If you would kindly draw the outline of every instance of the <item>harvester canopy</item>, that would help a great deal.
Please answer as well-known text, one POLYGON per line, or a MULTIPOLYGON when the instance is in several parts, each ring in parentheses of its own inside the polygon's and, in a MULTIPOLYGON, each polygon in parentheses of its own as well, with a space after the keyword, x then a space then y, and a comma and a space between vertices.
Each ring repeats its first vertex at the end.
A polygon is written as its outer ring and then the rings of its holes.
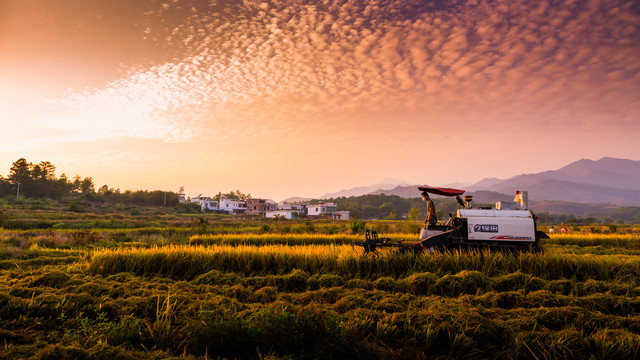
POLYGON ((466 191, 464 190, 455 189, 449 188, 439 188, 423 186, 421 186, 417 188, 421 191, 433 194, 451 197, 454 196, 461 195, 466 191))

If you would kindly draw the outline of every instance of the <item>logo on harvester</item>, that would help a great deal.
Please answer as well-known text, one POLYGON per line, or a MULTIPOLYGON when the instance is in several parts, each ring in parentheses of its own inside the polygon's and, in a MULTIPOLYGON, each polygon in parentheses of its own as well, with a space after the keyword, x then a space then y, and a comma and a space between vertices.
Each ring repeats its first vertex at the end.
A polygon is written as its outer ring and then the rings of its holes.
POLYGON ((473 231, 476 232, 484 232, 497 233, 498 231, 498 225, 480 224, 476 224, 475 226, 474 224, 473 231))

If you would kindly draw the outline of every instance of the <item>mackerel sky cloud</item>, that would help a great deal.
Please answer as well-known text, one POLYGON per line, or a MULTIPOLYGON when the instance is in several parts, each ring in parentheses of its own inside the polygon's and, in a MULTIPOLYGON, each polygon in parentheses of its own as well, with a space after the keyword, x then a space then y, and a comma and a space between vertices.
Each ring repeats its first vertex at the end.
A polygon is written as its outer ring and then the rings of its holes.
POLYGON ((35 161, 48 160, 69 171, 85 173, 111 186, 172 189, 184 186, 202 194, 239 188, 263 196, 315 195, 352 186, 372 183, 389 176, 411 182, 435 185, 558 168, 576 159, 609 156, 639 159, 640 151, 635 139, 640 130, 640 5, 632 1, 343 1, 156 1, 145 5, 117 2, 76 13, 62 10, 79 2, 58 0, 55 7, 38 0, 28 6, 12 0, 0 11, 10 20, 0 36, 0 69, 0 75, 9 79, 1 88, 5 128, 2 162, 8 165, 22 155, 35 161), (41 33, 43 41, 57 41, 61 47, 38 50, 38 42, 24 43, 41 33), (71 28, 56 35, 45 35, 48 28, 64 22, 71 28), (73 69, 94 64, 99 54, 108 54, 108 58, 85 73, 73 69), (43 70, 52 64, 65 64, 65 73, 43 70), (20 17, 34 36, 18 32, 20 17), (103 43, 102 47, 86 49, 75 43, 103 43), (86 24, 97 17, 100 21, 91 28, 86 24), (166 166, 180 171, 162 172, 166 166), (25 15, 36 10, 43 16, 25 15))

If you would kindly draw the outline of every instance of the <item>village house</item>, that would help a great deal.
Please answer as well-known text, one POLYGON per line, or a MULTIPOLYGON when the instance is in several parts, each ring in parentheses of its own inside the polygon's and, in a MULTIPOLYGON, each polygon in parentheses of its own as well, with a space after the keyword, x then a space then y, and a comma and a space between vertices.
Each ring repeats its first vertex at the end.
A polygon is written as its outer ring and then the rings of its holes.
POLYGON ((209 210, 218 210, 218 201, 214 200, 213 200, 209 197, 202 196, 198 196, 198 197, 191 198, 190 201, 195 203, 199 203, 201 206, 202 211, 209 210))
POLYGON ((247 207, 246 203, 243 201, 233 199, 221 198, 219 204, 219 209, 224 211, 230 214, 236 215, 245 214, 247 207))
POLYGON ((280 217, 288 219, 296 219, 298 218, 300 213, 296 210, 292 209, 277 209, 275 210, 271 210, 267 211, 265 216, 268 218, 273 218, 280 217))
POLYGON ((267 211, 272 211, 277 209, 277 203, 266 199, 247 199, 247 207, 246 214, 253 215, 258 215, 265 216, 267 211))
POLYGON ((307 205, 307 214, 310 216, 325 216, 330 215, 337 211, 337 204, 330 202, 323 202, 316 204, 311 204, 307 205))
POLYGON ((337 211, 332 213, 332 218, 335 220, 350 220, 350 211, 337 211))
POLYGON ((291 210, 299 213, 300 214, 306 214, 307 210, 307 205, 305 204, 296 204, 282 203, 277 206, 277 209, 282 210, 291 210))

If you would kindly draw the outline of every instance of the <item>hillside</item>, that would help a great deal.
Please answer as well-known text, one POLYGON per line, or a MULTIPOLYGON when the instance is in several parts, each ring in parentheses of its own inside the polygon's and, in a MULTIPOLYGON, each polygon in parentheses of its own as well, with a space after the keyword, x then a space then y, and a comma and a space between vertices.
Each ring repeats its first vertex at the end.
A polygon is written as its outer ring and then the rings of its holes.
POLYGON ((597 161, 582 159, 557 170, 545 171, 537 175, 547 178, 578 183, 591 184, 615 188, 636 190, 640 191, 640 161, 636 161, 625 159, 619 159, 606 157, 597 161))
MULTIPOLYGON (((582 159, 555 170, 550 170, 532 174, 521 174, 508 179, 486 178, 474 184, 458 187, 467 190, 466 194, 473 195, 475 204, 492 204, 498 201, 512 201, 516 190, 527 190, 529 194, 530 207, 538 212, 546 212, 552 214, 571 214, 577 216, 606 213, 621 206, 640 206, 640 161, 605 157, 597 161, 582 159)), ((415 198, 420 196, 417 185, 399 186, 389 189, 372 191, 370 194, 394 195, 405 198, 415 198)))
POLYGON ((603 158, 597 161, 589 160, 581 160, 577 161, 557 170, 550 170, 535 174, 525 174, 502 180, 496 179, 485 179, 469 187, 468 191, 487 190, 501 193, 512 194, 517 190, 528 190, 530 200, 554 200, 581 203, 608 203, 618 205, 640 205, 640 161, 609 158, 603 158))
POLYGON ((344 189, 337 192, 329 193, 324 194, 320 199, 325 199, 343 197, 347 197, 364 195, 372 193, 376 191, 385 191, 399 186, 406 185, 406 182, 397 179, 387 178, 377 183, 371 185, 365 186, 361 186, 348 189, 344 189))

